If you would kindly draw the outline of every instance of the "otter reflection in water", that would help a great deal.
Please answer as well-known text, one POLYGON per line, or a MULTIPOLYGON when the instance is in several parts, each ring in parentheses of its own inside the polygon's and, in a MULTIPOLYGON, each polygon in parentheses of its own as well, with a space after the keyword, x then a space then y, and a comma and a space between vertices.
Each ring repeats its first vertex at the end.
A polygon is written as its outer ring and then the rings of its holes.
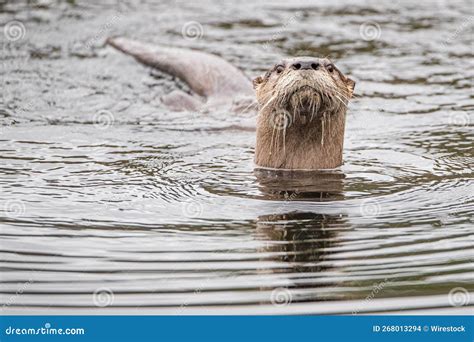
POLYGON ((261 291, 269 294, 268 298, 261 303, 264 304, 271 303, 277 305, 289 304, 291 302, 302 302, 328 299, 328 292, 325 288, 337 286, 334 281, 325 277, 325 273, 329 271, 331 267, 330 263, 326 262, 331 249, 337 240, 337 228, 346 226, 346 218, 342 215, 336 215, 320 214, 312 212, 287 212, 289 213, 258 216, 255 238, 265 240, 264 247, 258 251, 264 253, 266 261, 271 260, 279 263, 283 267, 261 269, 258 273, 273 273, 278 274, 279 285, 260 287, 261 291))
MULTIPOLYGON (((337 240, 338 231, 348 226, 346 215, 320 213, 308 210, 308 202, 318 202, 342 199, 344 174, 338 171, 313 172, 295 172, 256 170, 255 173, 261 190, 268 199, 280 200, 281 206, 273 213, 259 216, 256 223, 256 238, 265 242, 259 251, 265 255, 265 260, 271 259, 282 264, 281 268, 266 269, 260 272, 282 273, 286 287, 292 289, 312 288, 316 291, 309 292, 304 295, 292 296, 292 301, 303 301, 309 299, 322 298, 318 288, 334 285, 323 278, 322 274, 332 266, 325 262, 331 249, 337 240)), ((262 288, 263 291, 269 291, 273 294, 274 288, 262 288)))
POLYGON ((337 215, 320 214, 312 212, 288 212, 288 213, 265 215, 259 216, 257 222, 257 238, 267 241, 264 248, 260 251, 276 256, 274 258, 289 264, 289 269, 285 268, 282 272, 320 272, 328 267, 320 264, 328 254, 327 249, 334 243, 336 236, 334 230, 328 228, 340 226, 345 223, 345 217, 337 215))
POLYGON ((336 170, 314 171, 294 171, 255 169, 254 171, 260 191, 269 199, 279 199, 305 201, 340 200, 344 199, 343 188, 345 176, 341 171, 336 170))

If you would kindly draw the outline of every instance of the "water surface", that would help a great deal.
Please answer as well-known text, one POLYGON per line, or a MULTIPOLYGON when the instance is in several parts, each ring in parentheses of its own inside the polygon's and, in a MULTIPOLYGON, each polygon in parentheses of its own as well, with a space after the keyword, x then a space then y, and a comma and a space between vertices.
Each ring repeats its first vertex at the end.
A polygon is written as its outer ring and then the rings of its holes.
POLYGON ((0 147, 1 301, 10 312, 104 312, 173 313, 218 312, 235 313, 262 312, 357 313, 422 309, 431 307, 453 309, 472 300, 474 228, 473 221, 473 57, 472 40, 473 9, 471 1, 395 2, 311 1, 205 1, 198 4, 182 1, 107 1, 99 5, 81 1, 26 3, 14 1, 0 5, 0 24, 16 19, 25 25, 24 38, 12 41, 3 36, 3 103, 0 112, 0 147), (237 65, 252 79, 283 56, 307 55, 330 56, 344 72, 357 80, 356 97, 348 112, 343 167, 333 171, 294 174, 254 171, 255 114, 168 112, 159 97, 176 88, 187 88, 170 77, 145 67, 103 44, 107 36, 123 35, 149 42, 194 48, 217 54, 237 65), (198 28, 198 39, 181 34, 191 24, 198 28))

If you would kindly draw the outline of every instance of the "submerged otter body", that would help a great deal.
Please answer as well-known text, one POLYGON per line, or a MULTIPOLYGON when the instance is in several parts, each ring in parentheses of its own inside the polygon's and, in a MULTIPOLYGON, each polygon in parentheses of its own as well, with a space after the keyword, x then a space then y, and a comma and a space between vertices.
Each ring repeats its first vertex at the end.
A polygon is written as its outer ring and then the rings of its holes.
POLYGON ((117 49, 133 57, 141 63, 172 75, 184 82, 189 86, 194 94, 189 94, 179 90, 175 90, 161 99, 166 106, 175 111, 186 110, 198 111, 205 107, 214 108, 228 106, 237 106, 242 102, 250 102, 249 99, 253 98, 252 82, 237 68, 218 56, 200 51, 178 48, 153 45, 136 41, 121 37, 107 39, 107 43, 117 49))
POLYGON ((123 52, 132 56, 140 62, 175 76, 187 83, 194 93, 191 95, 181 91, 175 91, 162 98, 162 102, 173 110, 200 110, 204 107, 213 108, 224 106, 230 110, 240 112, 258 104, 257 132, 255 162, 258 167, 282 169, 307 169, 311 170, 336 168, 342 164, 342 155, 346 109, 353 92, 355 82, 343 75, 328 59, 305 57, 283 60, 268 71, 264 76, 256 78, 253 83, 257 99, 256 104, 252 99, 252 86, 250 80, 239 70, 218 56, 198 51, 149 45, 124 38, 110 38, 107 43, 123 52))

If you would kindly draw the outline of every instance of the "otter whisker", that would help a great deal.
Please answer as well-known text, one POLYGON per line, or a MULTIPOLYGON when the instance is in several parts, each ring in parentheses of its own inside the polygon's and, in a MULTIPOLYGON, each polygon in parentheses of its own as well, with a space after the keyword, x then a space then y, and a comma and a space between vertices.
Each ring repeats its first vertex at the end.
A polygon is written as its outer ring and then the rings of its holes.
POLYGON ((331 118, 329 118, 328 123, 328 134, 331 135, 331 118))
POLYGON ((273 97, 269 99, 266 103, 260 110, 264 110, 270 103, 270 102, 276 98, 276 96, 273 96, 273 97))
POLYGON ((350 98, 348 98, 346 94, 344 94, 340 91, 334 88, 331 90, 336 94, 340 96, 345 100, 346 100, 347 104, 350 100, 350 98))
POLYGON ((343 106, 346 107, 347 107, 346 103, 342 102, 344 101, 342 100, 336 95, 334 95, 335 98, 340 101, 343 106))
POLYGON ((322 127, 321 125, 321 146, 325 145, 324 144, 324 135, 325 131, 324 133, 325 124, 326 112, 324 112, 322 116, 321 123, 322 127))
POLYGON ((270 155, 274 154, 273 153, 274 141, 275 130, 275 126, 273 126, 272 134, 271 138, 270 151, 270 155))
POLYGON ((242 113, 246 113, 250 108, 254 106, 257 107, 258 105, 258 103, 257 102, 253 102, 251 103, 243 109, 239 111, 242 113))
POLYGON ((343 94, 342 92, 335 90, 334 89, 334 94, 337 95, 338 95, 345 100, 346 105, 350 100, 346 95, 347 94, 343 94))

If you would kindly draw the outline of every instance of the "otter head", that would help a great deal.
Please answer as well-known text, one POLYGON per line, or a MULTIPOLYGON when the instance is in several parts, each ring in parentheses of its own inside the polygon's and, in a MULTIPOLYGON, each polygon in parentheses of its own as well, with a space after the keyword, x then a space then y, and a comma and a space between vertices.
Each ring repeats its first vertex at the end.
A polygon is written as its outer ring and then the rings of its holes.
POLYGON ((287 111, 295 115, 294 120, 310 115, 313 119, 326 113, 330 115, 344 109, 353 93, 355 82, 346 76, 329 60, 310 57, 300 57, 283 60, 274 66, 263 76, 256 77, 253 82, 258 102, 261 107, 267 105, 276 110, 287 111))
POLYGON ((330 60, 310 57, 300 57, 296 58, 285 59, 275 65, 262 76, 257 77, 253 82, 259 107, 259 114, 257 131, 256 164, 260 166, 291 169, 310 169, 333 168, 342 164, 342 147, 344 132, 345 114, 349 100, 353 94, 355 82, 343 74, 330 60))

